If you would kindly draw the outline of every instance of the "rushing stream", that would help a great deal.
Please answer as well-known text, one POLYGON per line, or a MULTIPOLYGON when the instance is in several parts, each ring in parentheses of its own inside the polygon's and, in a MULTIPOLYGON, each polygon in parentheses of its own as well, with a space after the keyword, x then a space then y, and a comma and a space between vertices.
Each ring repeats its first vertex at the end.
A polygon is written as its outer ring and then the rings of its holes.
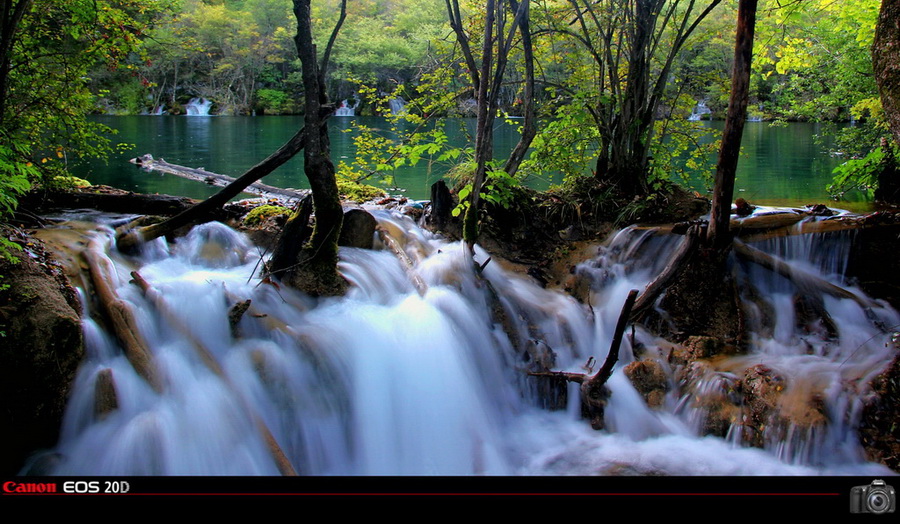
MULTIPOLYGON (((753 334, 751 354, 724 359, 693 373, 689 384, 676 380, 666 352, 673 346, 638 328, 622 345, 603 431, 594 431, 579 415, 576 388, 571 385, 567 410, 543 409, 521 348, 530 348, 531 360, 543 358, 553 369, 580 372, 590 355, 603 362, 628 289, 642 289, 660 271, 681 237, 636 229, 622 230, 576 271, 592 280, 591 308, 491 262, 478 279, 460 244, 450 243, 416 226, 408 217, 377 210, 378 222, 400 240, 428 289, 419 294, 402 265, 390 251, 342 248, 340 269, 352 285, 346 297, 317 301, 258 279, 260 250, 239 234, 215 222, 197 227, 171 246, 158 239, 138 259, 112 253, 119 297, 131 304, 163 379, 158 392, 136 373, 115 340, 91 316, 96 301, 85 298, 87 357, 79 371, 51 471, 61 475, 278 475, 279 470, 262 428, 267 428, 297 473, 313 475, 585 475, 642 474, 697 475, 891 474, 885 467, 865 461, 855 430, 866 382, 891 360, 890 327, 900 324, 898 313, 882 304, 867 310, 853 300, 823 297, 830 325, 801 329, 795 315, 793 283, 771 272, 745 263, 736 264, 740 277, 756 288, 753 334), (800 419, 810 398, 820 401, 823 421, 771 429, 761 450, 741 443, 742 423, 736 419, 724 438, 700 435, 707 413, 698 399, 708 392, 722 395, 745 370, 763 363, 784 381, 783 412, 795 398, 800 419), (638 357, 657 358, 669 375, 669 387, 659 408, 651 410, 620 369, 634 359, 632 343, 645 349, 638 357), (110 375, 115 383, 116 409, 97 410, 98 377, 110 375), (229 308, 248 297, 253 302, 234 331, 229 324, 229 308), (129 280, 136 269, 154 291, 146 295, 129 280), (217 366, 206 365, 196 350, 200 345, 213 355, 217 366), (498 301, 505 313, 506 328, 494 319, 498 301)), ((755 245, 842 286, 845 237, 832 236, 826 241, 807 234, 755 245)), ((108 223, 91 234, 110 246, 113 232, 108 223)))

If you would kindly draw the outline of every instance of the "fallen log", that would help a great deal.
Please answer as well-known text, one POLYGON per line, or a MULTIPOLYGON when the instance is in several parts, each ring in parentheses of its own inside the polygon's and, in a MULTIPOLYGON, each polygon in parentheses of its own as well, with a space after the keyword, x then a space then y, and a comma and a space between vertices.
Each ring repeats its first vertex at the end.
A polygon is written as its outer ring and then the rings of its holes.
POLYGON ((270 173, 293 157, 305 146, 307 133, 305 127, 299 131, 286 143, 264 160, 246 171, 243 175, 214 195, 171 218, 161 223, 147 226, 117 235, 116 240, 117 247, 123 251, 131 251, 142 243, 169 234, 182 226, 199 224, 212 220, 212 212, 221 207, 230 200, 240 194, 247 187, 270 173))
MULTIPOLYGON (((198 200, 168 195, 135 193, 106 186, 92 186, 85 188, 80 188, 64 191, 54 191, 34 190, 24 194, 19 200, 20 207, 39 212, 50 209, 75 209, 86 208, 115 213, 130 213, 148 215, 174 215, 182 212, 197 204, 198 200)), ((215 218, 228 218, 227 213, 221 210, 215 218)))
POLYGON ((754 242, 771 238, 808 234, 830 233, 875 227, 885 224, 870 223, 865 216, 857 216, 841 216, 820 220, 806 220, 786 226, 762 231, 749 231, 750 235, 743 235, 742 239, 746 242, 754 242))
POLYGON ((814 290, 839 298, 853 300, 864 309, 868 309, 882 307, 878 303, 859 296, 846 289, 831 283, 751 246, 735 238, 733 245, 735 253, 741 258, 755 263, 773 271, 790 280, 802 288, 814 290))
POLYGON ((395 254, 395 255, 402 263, 409 279, 421 296, 424 296, 427 290, 427 285, 421 277, 415 270, 415 265, 409 256, 394 238, 381 225, 376 228, 377 234, 386 247, 395 254))
POLYGON ((155 391, 160 392, 164 389, 161 376, 153 361, 149 346, 140 333, 137 322, 129 305, 119 297, 112 285, 114 271, 105 255, 105 251, 100 245, 100 241, 95 238, 89 242, 82 255, 87 263, 93 289, 113 332, 122 345, 125 355, 139 376, 145 379, 155 391))
POLYGON ((137 271, 131 271, 132 283, 136 284, 142 291, 145 297, 150 300, 168 324, 172 326, 186 338, 204 365, 232 389, 264 439, 269 450, 280 472, 285 476, 297 476, 296 472, 266 424, 237 391, 227 375, 211 352, 190 330, 183 320, 169 308, 164 299, 137 271))
MULTIPOLYGON (((157 171, 169 174, 219 187, 226 187, 230 184, 234 183, 236 179, 232 177, 208 171, 203 168, 192 168, 169 163, 162 159, 154 159, 151 154, 146 154, 141 157, 131 159, 130 162, 148 171, 157 171)), ((258 182, 253 182, 243 189, 243 192, 257 195, 264 198, 278 198, 297 199, 305 197, 311 191, 276 187, 258 182)))
POLYGON ((729 228, 736 234, 750 230, 758 231, 759 230, 780 228, 793 225, 809 217, 808 213, 791 210, 760 214, 747 217, 737 217, 737 215, 731 216, 729 228))

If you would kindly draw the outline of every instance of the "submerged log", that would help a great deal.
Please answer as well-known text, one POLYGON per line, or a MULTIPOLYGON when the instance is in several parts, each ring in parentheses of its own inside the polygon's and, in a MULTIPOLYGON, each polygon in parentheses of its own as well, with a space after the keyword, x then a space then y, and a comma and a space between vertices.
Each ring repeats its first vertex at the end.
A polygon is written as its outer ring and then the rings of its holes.
POLYGON ((792 211, 781 211, 761 214, 744 218, 732 218, 730 221, 730 228, 735 234, 739 234, 749 231, 756 231, 788 227, 793 225, 809 217, 808 214, 791 210, 792 211))
POLYGON ((381 240, 384 244, 402 263, 409 279, 421 296, 424 296, 427 290, 427 285, 421 277, 415 270, 415 265, 408 255, 396 240, 391 236, 387 230, 380 226, 376 230, 381 240))
MULTIPOLYGON (((162 159, 157 160, 147 153, 141 157, 131 159, 130 162, 139 166, 144 170, 161 172, 219 187, 226 187, 235 182, 235 178, 229 176, 211 172, 201 168, 193 168, 169 163, 162 159)), ((282 198, 297 199, 302 198, 309 194, 309 190, 286 189, 257 182, 253 182, 243 189, 243 192, 254 194, 264 198, 282 198)))
POLYGON ((241 402, 245 410, 250 416, 258 430, 263 437, 270 452, 280 472, 286 476, 297 476, 296 472, 264 421, 251 407, 240 394, 210 350, 191 331, 182 319, 169 308, 164 299, 137 271, 131 271, 132 282, 137 285, 148 299, 152 302, 168 324, 172 326, 186 338, 204 365, 234 391, 236 396, 241 402))
POLYGON ((137 322, 131 308, 125 301, 121 300, 112 285, 114 271, 105 255, 98 239, 92 239, 82 254, 88 265, 92 286, 113 332, 122 345, 125 355, 137 373, 149 383, 157 392, 161 392, 163 388, 161 376, 154 363, 148 344, 140 333, 137 322))
POLYGON ((117 235, 116 242, 118 248, 123 251, 128 251, 132 250, 142 243, 166 235, 183 226, 200 224, 212 220, 212 213, 240 193, 250 185, 269 174, 292 158, 298 152, 305 147, 307 136, 306 127, 300 130, 286 143, 264 160, 247 170, 243 175, 214 195, 166 221, 162 223, 144 227, 122 234, 117 235))
POLYGON ((787 278, 802 288, 811 289, 840 298, 853 300, 864 309, 868 309, 882 307, 878 303, 859 296, 846 289, 831 283, 794 266, 786 262, 735 239, 734 244, 734 251, 740 257, 769 269, 787 278))

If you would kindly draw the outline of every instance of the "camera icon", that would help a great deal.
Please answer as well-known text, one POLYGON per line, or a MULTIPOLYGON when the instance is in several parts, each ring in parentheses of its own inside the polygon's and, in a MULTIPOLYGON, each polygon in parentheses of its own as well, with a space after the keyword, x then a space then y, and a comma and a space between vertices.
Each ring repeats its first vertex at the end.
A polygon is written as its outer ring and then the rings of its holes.
POLYGON ((882 480, 874 480, 867 486, 856 486, 851 489, 850 496, 850 513, 871 513, 875 514, 894 513, 896 506, 896 496, 894 488, 886 483, 882 480))

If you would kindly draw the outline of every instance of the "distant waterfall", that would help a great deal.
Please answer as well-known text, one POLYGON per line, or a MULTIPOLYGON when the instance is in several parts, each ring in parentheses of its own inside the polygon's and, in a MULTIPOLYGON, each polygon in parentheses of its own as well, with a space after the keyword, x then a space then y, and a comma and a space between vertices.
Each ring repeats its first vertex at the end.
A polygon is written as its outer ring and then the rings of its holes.
POLYGON ((702 120, 705 115, 709 115, 711 118, 712 111, 707 106, 705 101, 699 101, 694 107, 691 114, 688 118, 689 121, 698 121, 702 120))
POLYGON ((213 102, 203 98, 193 98, 185 107, 187 116, 209 116, 209 111, 213 103, 213 102))
POLYGON ((359 105, 359 101, 356 101, 353 105, 349 105, 348 100, 344 99, 341 103, 339 107, 335 111, 335 117, 350 117, 355 116, 355 108, 359 105))
POLYGON ((390 100, 389 103, 390 110, 393 115, 401 115, 406 113, 406 102, 403 98, 397 97, 390 100))

